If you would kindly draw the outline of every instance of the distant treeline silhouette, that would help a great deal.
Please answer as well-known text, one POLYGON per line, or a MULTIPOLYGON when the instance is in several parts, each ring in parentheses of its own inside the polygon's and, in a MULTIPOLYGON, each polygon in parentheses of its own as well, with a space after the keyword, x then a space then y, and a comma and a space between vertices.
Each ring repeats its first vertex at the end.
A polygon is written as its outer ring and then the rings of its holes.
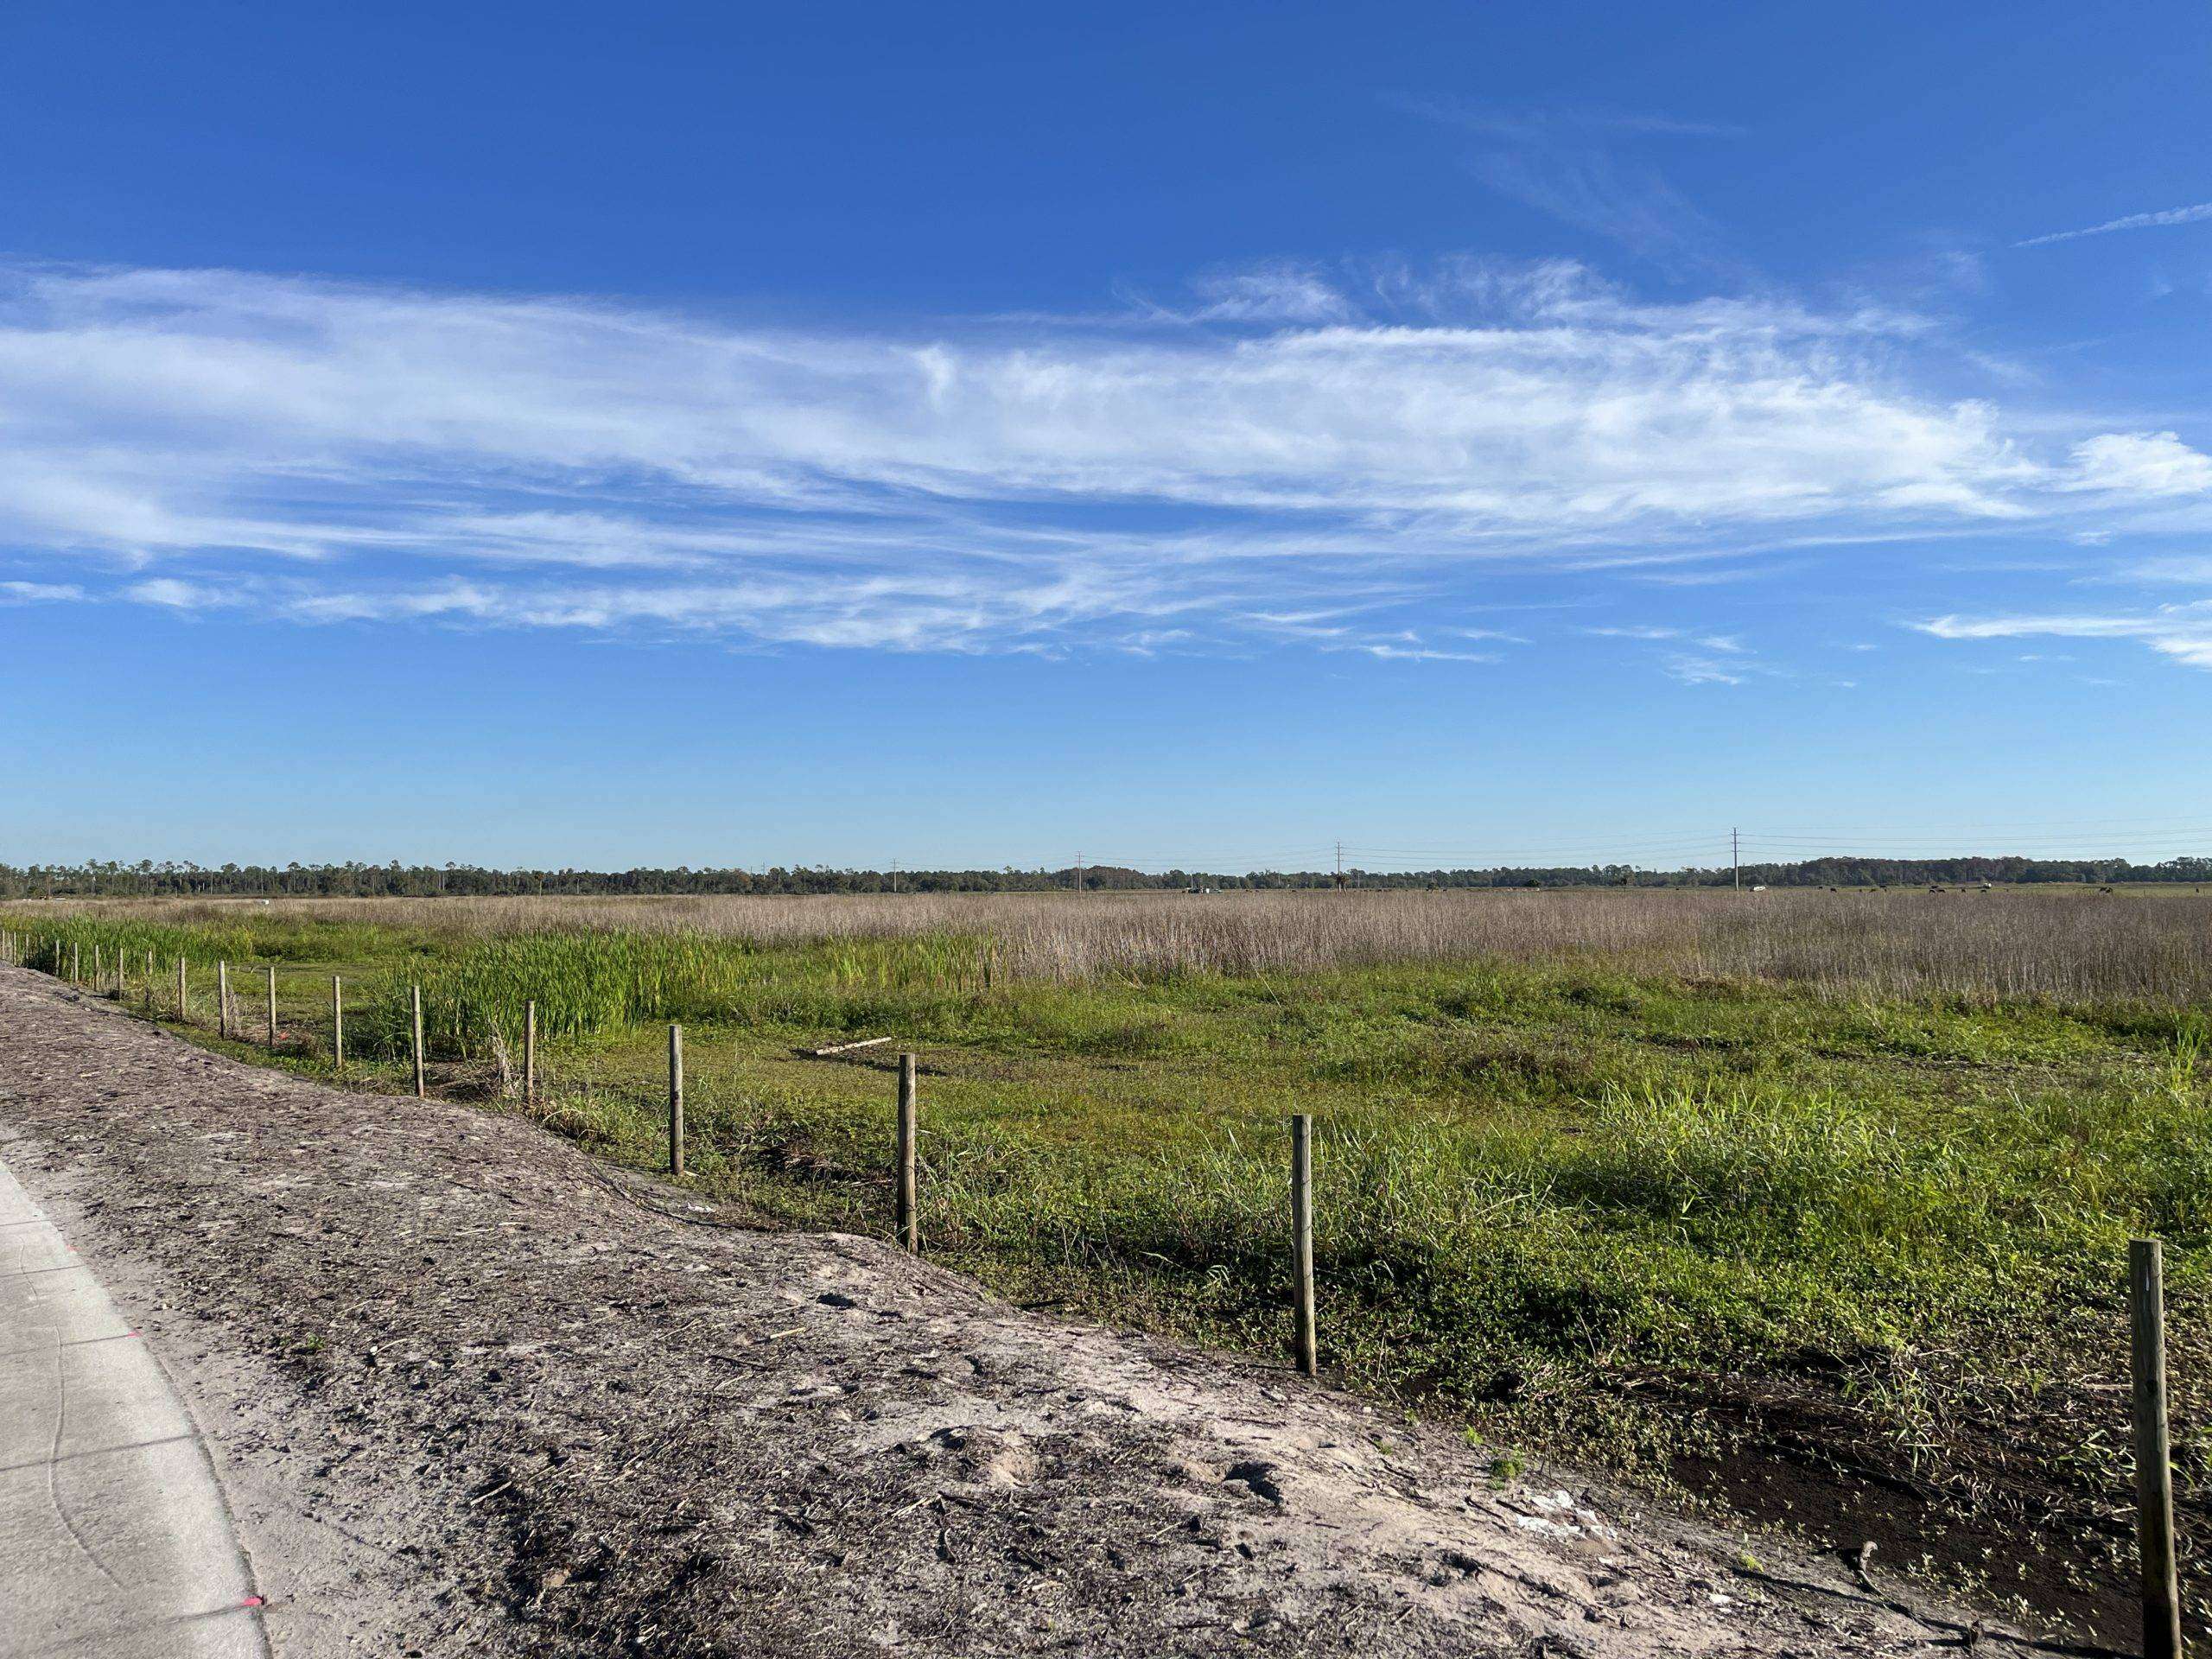
MULTIPOLYGON (((875 871, 820 867, 639 868, 617 872, 364 863, 266 866, 142 861, 0 868, 0 898, 163 896, 408 897, 532 895, 775 894, 1068 891, 1327 889, 1339 884, 1333 871, 1148 872, 1109 865, 1046 869, 875 871)), ((2182 857, 2147 865, 2116 859, 2032 859, 2016 855, 1905 860, 1832 855, 1786 863, 1746 863, 1739 873, 1742 885, 1786 887, 1942 886, 2067 882, 2202 882, 2212 880, 2212 857, 2182 857)), ((1726 865, 1661 871, 1620 864, 1393 871, 1346 870, 1342 884, 1366 889, 1499 888, 1580 887, 1705 887, 1732 885, 1739 874, 1726 865)))

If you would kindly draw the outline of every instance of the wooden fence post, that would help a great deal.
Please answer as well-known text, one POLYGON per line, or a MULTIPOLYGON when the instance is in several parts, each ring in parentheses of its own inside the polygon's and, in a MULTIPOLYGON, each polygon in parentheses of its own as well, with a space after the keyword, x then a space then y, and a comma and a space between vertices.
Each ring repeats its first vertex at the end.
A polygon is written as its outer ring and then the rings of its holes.
POLYGON ((92 975, 88 983, 96 993, 101 987, 103 974, 102 962, 103 957, 101 945, 96 941, 93 947, 92 975))
POLYGON ((230 1036, 230 995, 226 961, 219 960, 218 989, 219 993, 219 1035, 226 1039, 230 1036))
POLYGON ((2138 1532, 2142 1592, 2144 1659, 2178 1659, 2182 1652, 2164 1365, 2162 1254, 2158 1240, 2134 1240, 2129 1249, 2134 1454, 2139 1504, 2138 1532))
POLYGON ((895 1228, 899 1243, 910 1252, 918 1253, 917 1059, 912 1052, 902 1052, 899 1057, 897 1093, 895 1228))
POLYGON ((268 1046, 272 1054, 277 1046, 278 1029, 276 971, 273 963, 267 966, 266 972, 268 1046))
POLYGON ((415 1093, 418 1099, 426 1097, 426 1090, 421 988, 417 982, 411 987, 412 1012, 412 1047, 415 1093))
POLYGON ((679 1179, 684 1174, 684 1134, 683 1032, 680 1025, 671 1024, 669 1028, 669 1106, 668 1135, 670 1173, 679 1179))
POLYGON ((342 982, 340 976, 334 975, 332 980, 333 1044, 334 1071, 342 1074, 345 1066, 342 982))
POLYGON ((156 952, 149 948, 146 953, 146 963, 143 989, 143 1002, 147 1010, 150 1014, 154 1005, 156 983, 157 976, 156 952))
POLYGON ((177 959, 177 1020, 180 1024, 189 1023, 189 1013, 187 959, 181 953, 177 959))
POLYGON ((73 983, 81 982, 81 944, 72 940, 70 950, 69 979, 73 983))
POLYGON ((1292 1117, 1292 1158, 1291 1171, 1296 1358, 1300 1371, 1313 1376, 1319 1369, 1313 1243, 1311 1116, 1301 1113, 1292 1117))
POLYGON ((526 1001, 524 1048, 524 1078, 525 1105, 534 1104, 537 1097, 537 1014, 535 999, 526 1001))

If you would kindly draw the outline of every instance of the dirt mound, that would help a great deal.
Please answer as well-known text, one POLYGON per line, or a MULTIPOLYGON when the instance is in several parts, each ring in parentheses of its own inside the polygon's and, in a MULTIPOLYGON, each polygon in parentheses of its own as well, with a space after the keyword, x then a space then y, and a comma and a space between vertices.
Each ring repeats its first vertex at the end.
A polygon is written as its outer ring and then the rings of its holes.
POLYGON ((1382 1422, 1357 1402, 1282 1375, 1009 1309, 967 1281, 857 1236, 755 1233, 682 1220, 683 1194, 610 1177, 529 1123, 460 1107, 336 1091, 211 1057, 25 971, 0 970, 0 1156, 56 1211, 118 1296, 137 1308, 215 1445, 248 1549, 302 1652, 522 1653, 787 1656, 910 1654, 1834 1655, 1916 1651, 1942 1630, 1872 1597, 1836 1562, 1736 1563, 1726 1541, 1548 1474, 1493 1486, 1484 1460, 1453 1440, 1382 1422))

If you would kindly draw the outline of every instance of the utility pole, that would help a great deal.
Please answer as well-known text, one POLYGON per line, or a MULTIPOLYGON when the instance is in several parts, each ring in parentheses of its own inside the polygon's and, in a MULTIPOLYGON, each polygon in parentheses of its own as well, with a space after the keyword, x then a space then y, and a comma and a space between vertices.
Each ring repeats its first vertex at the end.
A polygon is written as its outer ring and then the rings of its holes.
POLYGON ((1335 843, 1335 855, 1334 887, 1341 891, 1346 886, 1344 868, 1344 844, 1339 838, 1335 843))
POLYGON ((1732 864, 1733 874, 1733 886, 1738 891, 1741 889, 1740 869, 1740 842, 1738 831, 1732 827, 1732 864))
POLYGON ((1085 891, 1084 880, 1084 859, 1083 855, 1079 849, 1076 854, 1074 873, 1076 891, 1080 893, 1085 891))

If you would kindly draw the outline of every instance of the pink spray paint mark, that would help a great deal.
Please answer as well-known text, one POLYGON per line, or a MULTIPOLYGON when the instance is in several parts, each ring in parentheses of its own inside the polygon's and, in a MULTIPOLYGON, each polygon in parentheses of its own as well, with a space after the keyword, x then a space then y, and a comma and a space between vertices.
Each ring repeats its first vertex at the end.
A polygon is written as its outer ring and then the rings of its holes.
POLYGON ((257 1608, 266 1605, 265 1599, 259 1595, 250 1595, 242 1599, 237 1605, 242 1608, 257 1608))

